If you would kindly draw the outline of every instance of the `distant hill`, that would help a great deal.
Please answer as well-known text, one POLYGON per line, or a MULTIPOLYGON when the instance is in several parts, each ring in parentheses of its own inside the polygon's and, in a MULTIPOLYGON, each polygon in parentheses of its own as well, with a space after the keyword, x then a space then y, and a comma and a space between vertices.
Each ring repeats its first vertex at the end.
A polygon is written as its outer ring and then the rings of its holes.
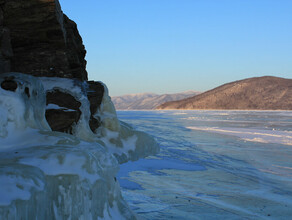
POLYGON ((183 99, 200 93, 201 92, 193 91, 187 91, 185 92, 173 94, 166 94, 160 95, 152 93, 131 94, 127 95, 112 97, 112 100, 117 110, 149 110, 154 109, 158 106, 165 102, 183 99))
POLYGON ((200 94, 196 96, 177 101, 168 102, 161 105, 156 109, 219 109, 264 110, 292 110, 292 79, 287 79, 269 76, 260 77, 250 78, 225 84, 216 88, 200 94))

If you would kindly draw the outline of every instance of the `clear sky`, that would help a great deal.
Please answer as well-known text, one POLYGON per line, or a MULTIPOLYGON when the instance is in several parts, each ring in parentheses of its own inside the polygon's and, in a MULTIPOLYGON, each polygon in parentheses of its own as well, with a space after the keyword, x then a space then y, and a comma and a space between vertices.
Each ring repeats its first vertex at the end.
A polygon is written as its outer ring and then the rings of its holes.
POLYGON ((173 93, 188 90, 206 91, 227 82, 257 76, 270 75, 288 78, 292 78, 292 0, 84 0, 60 0, 63 12, 76 22, 87 51, 87 68, 89 79, 102 81, 108 86, 111 96, 133 93, 153 92, 158 93, 173 93))

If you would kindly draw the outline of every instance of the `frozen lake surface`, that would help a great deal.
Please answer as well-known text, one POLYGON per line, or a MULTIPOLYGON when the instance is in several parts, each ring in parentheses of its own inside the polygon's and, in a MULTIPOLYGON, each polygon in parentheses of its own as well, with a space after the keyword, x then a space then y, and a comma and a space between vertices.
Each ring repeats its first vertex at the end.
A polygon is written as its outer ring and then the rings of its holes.
POLYGON ((122 165, 118 176, 121 186, 123 195, 132 209, 143 219, 254 219, 292 219, 292 111, 118 111, 118 115, 121 120, 131 124, 138 130, 145 131, 155 137, 161 148, 160 153, 156 156, 134 162, 130 162, 122 165))

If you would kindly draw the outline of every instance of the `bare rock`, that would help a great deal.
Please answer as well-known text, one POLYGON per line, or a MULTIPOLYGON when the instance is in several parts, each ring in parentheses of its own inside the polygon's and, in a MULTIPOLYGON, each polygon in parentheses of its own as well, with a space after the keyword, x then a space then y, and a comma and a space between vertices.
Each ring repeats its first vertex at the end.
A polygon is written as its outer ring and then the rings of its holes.
POLYGON ((74 97, 67 93, 63 92, 59 90, 55 90, 51 92, 47 92, 46 97, 47 106, 51 104, 58 107, 56 108, 48 108, 45 113, 46 119, 49 125, 53 131, 56 131, 68 133, 72 134, 74 126, 78 123, 79 119, 80 119, 81 113, 80 109, 81 103, 74 98, 74 97))
POLYGON ((88 87, 89 88, 87 92, 87 96, 90 103, 90 108, 91 114, 94 114, 97 110, 97 109, 100 105, 101 104, 104 92, 104 85, 103 87, 102 83, 93 81, 87 81, 88 87))
POLYGON ((82 40, 77 29, 77 25, 65 15, 63 13, 60 7, 58 0, 32 0, 28 1, 10 0, 2 0, 0 3, 0 35, 1 43, 0 66, 0 73, 7 72, 19 72, 37 76, 48 76, 72 78, 76 78, 83 80, 87 80, 86 63, 84 58, 86 53, 82 40))
POLYGON ((87 96, 90 103, 90 112, 91 114, 89 122, 90 129, 94 132, 101 124, 100 120, 95 114, 98 108, 101 104, 104 92, 104 86, 99 82, 89 81, 87 82, 88 86, 87 96))
POLYGON ((50 104, 54 104, 58 106, 73 110, 79 110, 81 103, 74 98, 74 97, 69 94, 56 89, 51 92, 47 92, 46 98, 47 105, 50 104))
POLYGON ((18 86, 17 84, 13 79, 13 78, 8 79, 10 78, 6 79, 1 83, 1 88, 5 90, 11 91, 15 91, 16 90, 18 86))
MULTIPOLYGON (((76 23, 68 18, 62 11, 58 0, 0 0, 0 73, 11 72, 18 72, 39 77, 52 77, 69 78, 81 82, 87 80, 86 63, 85 57, 86 51, 78 31, 76 23)), ((80 106, 82 104, 71 95, 57 89, 47 92, 47 103, 46 118, 52 130, 63 132, 72 133, 75 125, 78 123, 81 115, 80 106), (49 108, 50 105, 55 108, 49 108)), ((87 84, 87 96, 90 103, 90 116, 89 125, 93 133, 100 125, 100 119, 95 114, 101 103, 103 97, 104 89, 103 85, 99 82, 89 81, 87 84)), ((17 89, 13 80, 6 80, 0 85, 4 89, 13 91, 17 89)))

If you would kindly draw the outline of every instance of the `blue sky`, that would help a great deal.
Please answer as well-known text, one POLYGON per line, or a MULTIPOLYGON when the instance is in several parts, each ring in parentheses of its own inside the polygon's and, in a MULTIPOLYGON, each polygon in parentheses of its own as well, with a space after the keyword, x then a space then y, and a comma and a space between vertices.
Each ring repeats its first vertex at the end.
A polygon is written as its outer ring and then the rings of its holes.
POLYGON ((108 86, 111 96, 133 93, 153 92, 158 93, 173 93, 188 90, 206 91, 222 84, 236 80, 257 76, 272 75, 287 78, 292 78, 292 0, 88 0, 84 1, 76 0, 60 0, 63 12, 76 22, 87 51, 87 68, 89 79, 102 81, 108 86))

